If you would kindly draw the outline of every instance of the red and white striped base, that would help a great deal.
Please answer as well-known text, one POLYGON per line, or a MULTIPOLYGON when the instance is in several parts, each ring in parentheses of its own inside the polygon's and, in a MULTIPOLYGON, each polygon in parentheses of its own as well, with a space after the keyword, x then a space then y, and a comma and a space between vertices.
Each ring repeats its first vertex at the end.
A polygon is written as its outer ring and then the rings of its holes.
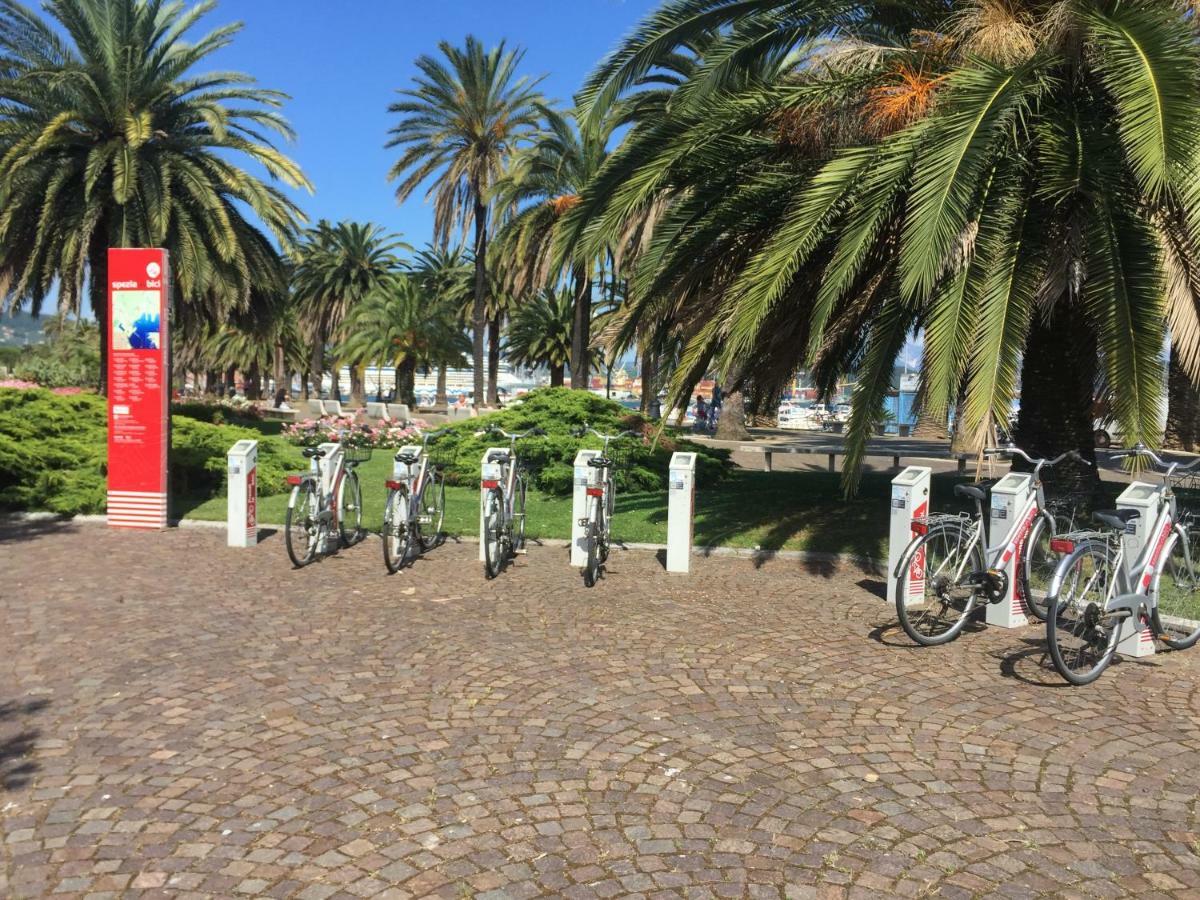
POLYGON ((167 527, 167 498, 165 493, 109 491, 107 495, 107 522, 110 527, 150 529, 161 529, 167 527))

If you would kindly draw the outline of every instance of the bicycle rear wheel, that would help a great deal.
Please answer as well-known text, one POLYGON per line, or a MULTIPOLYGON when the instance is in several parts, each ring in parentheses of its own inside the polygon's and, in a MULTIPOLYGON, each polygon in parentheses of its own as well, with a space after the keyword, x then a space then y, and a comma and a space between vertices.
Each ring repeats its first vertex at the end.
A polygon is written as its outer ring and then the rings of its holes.
POLYGON ((604 505, 601 498, 593 498, 592 515, 589 523, 587 560, 583 573, 583 579, 586 587, 593 587, 599 578, 603 563, 602 555, 607 555, 603 547, 604 523, 604 505))
POLYGON ((1177 530, 1166 550, 1166 557, 1158 580, 1155 605, 1153 610, 1151 623, 1154 633, 1168 647, 1179 650, 1187 649, 1195 645, 1200 636, 1200 577, 1195 569, 1198 563, 1196 554, 1200 551, 1200 533, 1183 532, 1187 538, 1186 543, 1177 530))
POLYGON ((484 547, 485 576, 490 580, 498 576, 502 570, 505 562, 505 545, 503 531, 503 514, 504 504, 502 491, 498 488, 493 488, 488 491, 484 501, 483 531, 480 537, 484 547))
POLYGON ((441 544, 444 538, 443 528, 445 512, 445 477, 435 471, 423 490, 421 508, 422 515, 428 520, 421 530, 423 548, 428 550, 441 544))
POLYGON ((1072 684, 1083 685, 1095 681, 1111 661, 1119 637, 1120 621, 1106 610, 1112 582, 1116 574, 1112 552, 1106 542, 1084 541, 1061 561, 1055 577, 1057 589, 1048 599, 1047 640, 1052 662, 1062 677, 1072 684))
POLYGON ((355 468, 349 468, 343 478, 338 497, 338 524, 342 546, 349 547, 361 540, 363 536, 362 523, 362 495, 361 486, 355 468))
POLYGON ((383 551, 385 564, 389 572, 393 574, 401 569, 410 560, 411 546, 411 533, 409 527, 409 501, 406 491, 392 490, 389 494, 385 511, 383 530, 383 551))
POLYGON ((1048 615, 1048 590, 1060 560, 1058 554, 1051 549, 1050 542, 1055 536, 1056 528, 1053 520, 1041 514, 1033 523, 1024 543, 1022 563, 1019 570, 1020 588, 1028 609, 1041 621, 1045 621, 1048 615))
POLYGON ((313 561, 321 542, 322 530, 319 524, 319 502, 314 484, 309 480, 293 488, 285 518, 285 543, 289 557, 296 568, 304 567, 313 561))
POLYGON ((970 582, 971 577, 984 569, 983 553, 979 541, 971 542, 971 529, 955 522, 950 524, 931 526, 926 534, 910 545, 898 568, 902 575, 897 582, 895 601, 900 624, 911 639, 924 646, 940 645, 953 640, 961 632, 975 607, 978 591, 970 582))

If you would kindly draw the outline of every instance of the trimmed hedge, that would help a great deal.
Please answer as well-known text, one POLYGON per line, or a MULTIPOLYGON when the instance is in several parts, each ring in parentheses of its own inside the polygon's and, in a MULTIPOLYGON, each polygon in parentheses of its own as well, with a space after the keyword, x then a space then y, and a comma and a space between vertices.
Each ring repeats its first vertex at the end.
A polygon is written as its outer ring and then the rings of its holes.
POLYGON ((504 410, 451 425, 451 433, 438 440, 437 449, 452 458, 446 474, 450 483, 469 484, 478 483, 480 460, 487 447, 506 443, 496 438, 477 437, 475 433, 492 423, 511 433, 539 427, 546 431, 546 437, 531 437, 518 443, 518 455, 534 464, 531 483, 549 494, 565 495, 571 492, 574 458, 581 448, 599 449, 603 443, 593 436, 582 439, 574 437, 570 432, 585 422, 603 433, 614 434, 626 429, 640 432, 643 438, 622 443, 628 450, 629 465, 616 471, 617 489, 622 492, 665 490, 670 457, 677 450, 697 452, 697 485, 709 486, 724 478, 730 469, 729 452, 682 440, 670 431, 657 438, 658 426, 617 403, 587 392, 562 388, 545 388, 528 393, 520 402, 504 410))
MULTIPOLYGON (((106 502, 107 407, 103 398, 93 394, 62 396, 41 389, 0 389, 0 510, 44 510, 67 515, 104 512, 106 502)), ((254 429, 211 424, 175 414, 172 418, 170 473, 172 493, 194 497, 212 497, 224 489, 227 450, 239 439, 259 440, 259 491, 262 496, 284 491, 284 475, 303 467, 300 453, 281 439, 266 437, 254 429)))

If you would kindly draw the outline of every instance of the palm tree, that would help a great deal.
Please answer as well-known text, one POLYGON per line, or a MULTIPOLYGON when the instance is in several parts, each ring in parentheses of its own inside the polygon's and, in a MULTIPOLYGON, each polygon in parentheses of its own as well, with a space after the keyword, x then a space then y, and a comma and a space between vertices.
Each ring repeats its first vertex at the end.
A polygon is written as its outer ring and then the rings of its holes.
POLYGON ((490 216, 489 193, 514 146, 531 135, 537 124, 538 81, 516 76, 524 51, 506 50, 504 42, 488 51, 471 35, 462 49, 445 42, 438 44, 445 61, 423 55, 415 62, 421 73, 412 89, 398 91, 402 99, 388 107, 402 118, 391 130, 387 147, 403 147, 403 152, 390 171, 389 178, 400 181, 395 194, 400 203, 407 199, 421 184, 432 178, 428 194, 435 203, 435 242, 447 247, 451 231, 458 225, 464 232, 474 226, 474 255, 473 358, 476 407, 484 396, 484 337, 486 328, 487 248, 490 216))
MULTIPOLYGON (((472 262, 460 247, 449 249, 429 245, 417 253, 412 264, 412 276, 419 281, 439 319, 449 322, 461 337, 462 310, 469 302, 472 295, 472 262)), ((447 388, 447 368, 461 363, 462 353, 452 349, 450 353, 433 361, 438 370, 435 405, 444 406, 448 403, 447 388)), ((447 346, 456 348, 460 342, 456 339, 447 346)))
POLYGON ((509 262, 512 286, 520 295, 554 284, 566 268, 572 283, 574 316, 570 364, 572 388, 587 389, 590 369, 592 301, 597 272, 608 256, 608 247, 594 254, 575 254, 575 244, 564 236, 562 225, 566 216, 579 202, 580 193, 602 168, 614 130, 621 124, 623 106, 615 105, 590 128, 579 128, 576 112, 564 114, 544 104, 538 104, 544 127, 531 144, 515 153, 510 168, 498 182, 495 192, 499 208, 515 210, 497 236, 497 249, 509 262))
MULTIPOLYGON (((849 433, 849 489, 902 344, 917 327, 926 331, 921 390, 929 413, 940 417, 965 389, 964 429, 978 443, 1008 409, 1025 361, 1020 430, 1032 453, 1091 447, 1090 395, 1097 364, 1116 391, 1114 409, 1128 439, 1157 443, 1164 318, 1196 317, 1200 228, 1200 57, 1196 19, 1177 4, 1054 3, 980 0, 968 3, 860 4, 797 1, 674 0, 653 16, 594 76, 583 96, 588 116, 702 29, 722 28, 693 81, 677 90, 660 122, 643 122, 583 195, 576 224, 601 241, 620 228, 627 214, 667 192, 672 201, 634 278, 634 298, 649 305, 671 297, 688 299, 687 343, 673 389, 677 397, 690 375, 714 358, 727 375, 753 358, 756 378, 770 384, 808 361, 823 386, 853 371, 858 378, 849 433), (782 60, 774 77, 738 80, 753 61, 782 60)), ((1194 330, 1185 357, 1198 358, 1194 330)))
POLYGON ((398 401, 416 407, 414 387, 416 368, 458 354, 461 359, 465 338, 453 321, 431 314, 435 300, 423 291, 421 283, 411 276, 400 275, 383 282, 355 306, 341 326, 339 356, 356 365, 389 364, 395 366, 395 388, 398 401))
POLYGON ((564 385, 564 370, 572 354, 572 337, 575 326, 572 289, 560 286, 557 290, 546 288, 540 290, 528 301, 519 306, 508 329, 506 353, 514 363, 531 368, 544 366, 549 369, 552 388, 564 385))
MULTIPOLYGON (((215 4, 203 1, 190 7, 158 0, 46 0, 45 18, 13 0, 0 1, 0 297, 11 304, 29 300, 37 313, 51 290, 58 290, 59 308, 79 314, 86 282, 93 313, 102 324, 107 314, 107 251, 109 247, 156 246, 170 251, 177 317, 197 316, 217 322, 233 311, 249 309, 254 288, 280 277, 280 255, 249 213, 285 247, 304 216, 277 187, 241 168, 243 161, 262 167, 272 179, 293 187, 310 187, 298 166, 276 148, 269 135, 290 139, 292 131, 277 111, 286 95, 254 86, 252 77, 233 72, 195 74, 196 67, 230 44, 240 25, 221 26, 194 40, 188 36, 215 4)), ((101 328, 100 390, 105 391, 109 334, 101 328)))
MULTIPOLYGON (((323 220, 304 234, 295 254, 293 285, 307 339, 311 342, 313 356, 311 370, 319 385, 325 366, 325 347, 358 303, 395 279, 403 264, 398 251, 412 249, 397 236, 372 223, 341 222, 335 225, 323 220)), ((361 404, 364 400, 363 379, 359 365, 351 365, 351 391, 354 402, 361 404)), ((341 360, 336 358, 332 365, 331 397, 339 396, 338 371, 341 360)))

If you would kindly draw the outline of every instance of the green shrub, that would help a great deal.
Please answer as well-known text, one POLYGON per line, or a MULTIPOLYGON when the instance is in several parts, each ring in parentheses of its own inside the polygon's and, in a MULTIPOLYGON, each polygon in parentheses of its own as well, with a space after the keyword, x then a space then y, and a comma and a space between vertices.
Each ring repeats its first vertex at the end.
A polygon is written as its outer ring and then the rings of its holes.
POLYGON ((670 455, 677 450, 697 452, 697 484, 708 486, 722 479, 730 469, 728 452, 681 440, 669 432, 655 440, 659 427, 617 403, 587 392, 556 387, 529 392, 519 403, 496 413, 452 425, 450 433, 438 441, 438 450, 447 453, 453 461, 446 472, 451 483, 472 484, 479 480, 480 460, 487 447, 504 445, 500 438, 477 437, 475 433, 492 423, 509 432, 521 432, 540 426, 547 436, 527 438, 519 443, 518 455, 534 464, 531 482, 546 493, 565 495, 571 492, 574 456, 583 448, 599 449, 603 443, 591 435, 584 439, 574 437, 570 432, 585 422, 603 433, 613 434, 631 429, 644 435, 641 440, 627 441, 629 464, 615 473, 619 492, 665 490, 670 455))
POLYGON ((22 510, 45 510, 65 514, 103 512, 106 501, 106 403, 95 394, 55 395, 46 390, 0 389, 0 508, 22 510))
MULTIPOLYGON (((67 515, 104 512, 106 502, 107 407, 104 399, 93 394, 59 396, 45 390, 0 389, 0 508, 10 510, 46 510, 67 515)), ((239 439, 259 440, 259 494, 264 496, 285 491, 284 475, 303 466, 299 451, 277 438, 265 437, 253 429, 211 424, 178 415, 172 417, 172 444, 170 460, 171 489, 174 494, 205 498, 223 490, 228 449, 239 439)))
POLYGON ((262 409, 250 403, 235 404, 225 401, 186 400, 172 403, 171 410, 173 416, 182 416, 200 421, 218 425, 229 424, 239 425, 254 424, 263 420, 262 409))

